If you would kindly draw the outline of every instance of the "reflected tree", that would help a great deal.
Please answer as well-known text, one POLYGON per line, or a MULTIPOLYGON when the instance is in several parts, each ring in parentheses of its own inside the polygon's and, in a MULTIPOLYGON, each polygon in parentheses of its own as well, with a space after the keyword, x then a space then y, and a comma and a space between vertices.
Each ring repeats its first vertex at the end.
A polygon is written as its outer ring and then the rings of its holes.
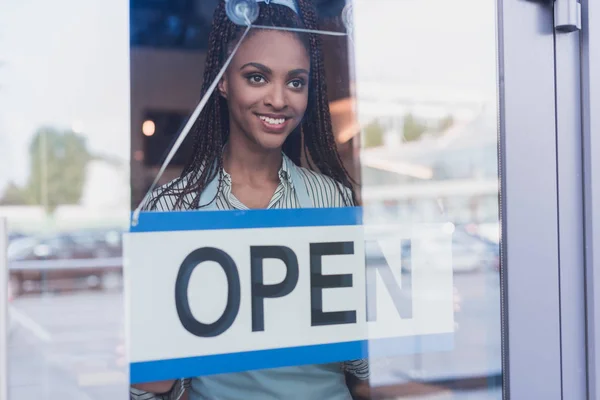
POLYGON ((20 187, 12 183, 5 189, 0 204, 19 204, 42 205, 48 213, 52 213, 58 205, 67 204, 77 204, 81 198, 85 182, 87 165, 93 158, 89 151, 85 137, 70 130, 63 131, 48 127, 43 127, 36 132, 29 147, 30 169, 30 175, 24 187, 20 187))
POLYGON ((5 188, 1 198, 0 196, 0 205, 4 205, 8 206, 13 205, 19 205, 28 204, 28 200, 24 190, 19 186, 13 182, 9 182, 5 188))
POLYGON ((415 116, 411 114, 407 114, 404 118, 403 131, 403 137, 406 142, 415 141, 420 140, 422 136, 427 130, 427 125, 418 120, 415 116))
POLYGON ((364 129, 364 147, 369 148, 382 146, 384 143, 384 130, 382 126, 376 121, 367 125, 364 129))
POLYGON ((438 129, 441 134, 443 133, 454 125, 454 119, 452 115, 448 115, 439 122, 438 129))

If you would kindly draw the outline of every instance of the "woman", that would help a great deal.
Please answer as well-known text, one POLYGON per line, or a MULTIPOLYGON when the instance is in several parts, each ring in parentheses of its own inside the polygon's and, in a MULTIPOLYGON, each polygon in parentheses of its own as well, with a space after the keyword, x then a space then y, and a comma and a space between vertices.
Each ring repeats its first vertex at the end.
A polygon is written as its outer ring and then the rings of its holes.
MULTIPOLYGON (((351 188, 351 181, 338 155, 331 127, 320 42, 318 36, 267 29, 252 29, 237 51, 213 95, 193 127, 195 137, 194 154, 179 178, 157 190, 145 208, 158 211, 199 209, 212 210, 353 206, 357 199, 351 188), (303 147, 311 169, 299 168, 303 147)), ((154 393, 169 392, 162 398, 175 398, 187 385, 190 400, 219 399, 318 399, 346 400, 351 398, 345 378, 346 372, 360 379, 367 379, 368 367, 364 360, 356 360, 343 363, 301 366, 200 377, 176 382, 170 381, 135 386, 135 388, 154 393)), ((204 94, 240 38, 245 28, 231 23, 225 12, 223 1, 216 10, 208 48, 203 90, 204 94)), ((260 12, 255 24, 281 27, 317 29, 316 13, 310 0, 286 1, 259 2, 260 12)), ((132 393, 144 394, 132 388, 132 393)))

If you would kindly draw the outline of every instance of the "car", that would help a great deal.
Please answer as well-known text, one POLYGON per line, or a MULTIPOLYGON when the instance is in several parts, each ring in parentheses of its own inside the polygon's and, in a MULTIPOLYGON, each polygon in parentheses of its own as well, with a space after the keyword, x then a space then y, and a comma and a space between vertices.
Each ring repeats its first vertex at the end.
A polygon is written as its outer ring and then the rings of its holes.
POLYGON ((74 235, 75 238, 81 238, 81 236, 87 237, 87 240, 93 240, 95 251, 94 253, 96 258, 111 257, 122 257, 122 239, 123 231, 117 228, 110 228, 108 229, 100 229, 81 231, 78 235, 74 235))
POLYGON ((60 232, 53 235, 32 236, 13 240, 8 247, 8 256, 10 267, 10 279, 15 295, 24 293, 52 291, 56 292, 83 289, 104 289, 111 290, 119 288, 122 283, 122 261, 121 232, 115 228, 108 230, 83 230, 67 232, 60 232))
POLYGON ((79 240, 71 235, 67 234, 56 234, 58 235, 31 237, 17 239, 10 243, 8 247, 7 253, 9 261, 57 260, 78 259, 94 258, 94 241, 87 241, 79 240))
POLYGON ((8 257, 10 261, 40 260, 63 260, 122 257, 122 231, 118 229, 96 229, 94 230, 82 230, 67 232, 62 232, 51 235, 20 237, 10 242, 8 250, 8 257))

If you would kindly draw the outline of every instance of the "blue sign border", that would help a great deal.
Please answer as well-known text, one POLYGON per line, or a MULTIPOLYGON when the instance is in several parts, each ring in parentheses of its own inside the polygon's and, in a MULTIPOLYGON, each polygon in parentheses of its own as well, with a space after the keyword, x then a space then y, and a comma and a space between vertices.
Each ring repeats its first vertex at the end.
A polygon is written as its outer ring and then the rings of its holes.
POLYGON ((208 375, 240 372, 253 370, 312 364, 321 364, 348 360, 376 358, 430 352, 451 351, 454 346, 454 335, 450 333, 379 339, 326 344, 283 348, 195 357, 159 360, 143 362, 135 362, 130 364, 130 380, 133 384, 208 375))
POLYGON ((158 212, 152 211, 140 213, 137 225, 130 225, 130 233, 169 231, 210 230, 295 227, 326 226, 347 226, 362 225, 362 207, 344 207, 342 208, 316 208, 294 209, 267 209, 245 210, 209 211, 178 211, 158 212))

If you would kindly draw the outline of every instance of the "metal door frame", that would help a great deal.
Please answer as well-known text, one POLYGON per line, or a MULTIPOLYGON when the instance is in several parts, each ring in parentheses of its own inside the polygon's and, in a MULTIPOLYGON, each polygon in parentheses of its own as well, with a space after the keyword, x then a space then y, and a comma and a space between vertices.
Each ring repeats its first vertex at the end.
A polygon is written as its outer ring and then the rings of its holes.
POLYGON ((555 48, 552 9, 540 3, 521 0, 498 0, 498 13, 500 144, 499 164, 501 187, 500 213, 502 226, 501 255, 501 285, 503 317, 503 398, 561 400, 561 372, 559 266, 559 241, 556 114, 555 91, 555 48))
POLYGON ((503 345, 506 355, 504 370, 505 399, 545 399, 594 400, 600 398, 600 275, 600 173, 600 13, 600 4, 592 0, 582 0, 582 30, 568 33, 554 32, 552 3, 523 0, 499 0, 500 111, 501 180, 502 250, 502 277, 505 332, 503 345))
POLYGON ((600 395, 600 260, 600 4, 593 0, 582 0, 583 27, 581 42, 581 56, 583 151, 584 206, 585 246, 585 265, 586 341, 585 348, 587 356, 587 391, 589 399, 598 399, 600 395))

